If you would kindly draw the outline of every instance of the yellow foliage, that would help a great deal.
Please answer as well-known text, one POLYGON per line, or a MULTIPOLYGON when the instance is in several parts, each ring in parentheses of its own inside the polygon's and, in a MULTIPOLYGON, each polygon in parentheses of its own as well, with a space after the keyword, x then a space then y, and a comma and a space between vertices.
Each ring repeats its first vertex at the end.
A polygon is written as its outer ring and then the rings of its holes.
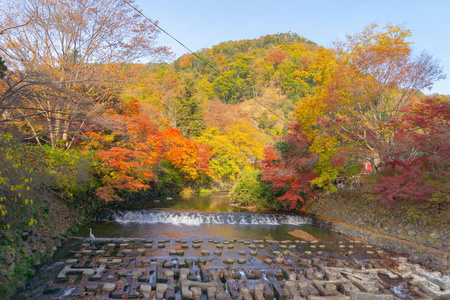
POLYGON ((210 146, 210 149, 213 153, 210 163, 210 167, 216 178, 228 178, 235 181, 237 174, 244 170, 249 171, 254 170, 257 162, 263 159, 263 152, 267 142, 265 136, 253 127, 251 123, 245 122, 246 123, 237 124, 227 127, 225 133, 221 133, 218 127, 213 127, 207 128, 203 134, 197 139, 201 142, 210 146))

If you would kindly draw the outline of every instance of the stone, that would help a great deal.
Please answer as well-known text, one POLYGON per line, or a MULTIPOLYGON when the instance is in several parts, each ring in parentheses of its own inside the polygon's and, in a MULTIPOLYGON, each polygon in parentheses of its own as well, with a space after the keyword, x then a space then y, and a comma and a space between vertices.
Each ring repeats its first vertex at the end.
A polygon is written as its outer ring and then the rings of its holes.
POLYGON ((164 297, 164 295, 167 290, 168 286, 167 284, 159 283, 158 283, 156 287, 156 299, 163 299, 164 297))
POLYGON ((95 270, 91 269, 85 269, 82 274, 85 276, 91 276, 95 274, 95 270))
POLYGON ((79 261, 76 259, 69 259, 67 260, 66 261, 66 265, 73 265, 77 263, 79 261))
POLYGON ((86 292, 96 292, 98 287, 97 284, 89 284, 85 286, 85 288, 86 292))
POLYGON ((141 277, 144 272, 143 270, 134 270, 132 273, 132 278, 137 278, 141 277))
POLYGON ((285 261, 283 260, 285 259, 278 257, 274 259, 275 263, 280 264, 281 264, 285 261))
POLYGON ((145 295, 150 295, 150 294, 152 290, 152 286, 147 284, 142 284, 139 289, 141 293, 143 293, 145 295))
POLYGON ((128 273, 127 270, 121 270, 117 271, 117 274, 119 278, 123 277, 127 277, 128 273))
POLYGON ((223 261, 223 262, 227 264, 233 264, 234 262, 234 260, 230 258, 228 258, 223 261))
POLYGON ((111 292, 115 289, 116 285, 113 283, 105 283, 103 286, 103 291, 107 292, 111 292))
POLYGON ((267 264, 271 264, 272 263, 272 259, 268 258, 265 258, 263 261, 267 264))
POLYGON ((351 291, 348 296, 350 296, 352 300, 394 300, 394 298, 392 295, 378 294, 367 293, 365 292, 351 291))

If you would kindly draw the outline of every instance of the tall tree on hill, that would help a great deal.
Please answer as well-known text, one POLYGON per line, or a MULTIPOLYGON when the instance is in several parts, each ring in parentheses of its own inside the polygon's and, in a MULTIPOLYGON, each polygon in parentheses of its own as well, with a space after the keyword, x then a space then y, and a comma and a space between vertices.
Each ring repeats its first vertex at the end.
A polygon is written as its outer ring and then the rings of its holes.
POLYGON ((195 97, 196 90, 194 87, 194 82, 191 80, 187 80, 184 91, 183 91, 176 104, 176 126, 185 137, 200 136, 205 127, 203 123, 203 110, 199 102, 195 97))
POLYGON ((0 47, 5 60, 14 72, 22 72, 29 92, 34 92, 33 102, 26 103, 27 97, 7 102, 14 105, 8 109, 17 113, 39 114, 39 118, 27 117, 28 125, 33 126, 35 122, 43 119, 46 123, 46 132, 41 132, 49 137, 51 145, 55 148, 61 141, 64 147, 68 147, 69 133, 75 123, 84 124, 77 112, 85 110, 84 116, 91 110, 86 108, 86 99, 105 100, 105 78, 113 73, 108 71, 108 64, 132 61, 142 57, 148 57, 154 60, 162 60, 170 54, 167 48, 157 46, 155 42, 159 31, 153 24, 138 14, 122 0, 76 0, 72 1, 56 0, 19 0, 2 5, 0 21, 4 27, 14 28, 3 33, 0 40, 0 47), (26 79, 31 75, 40 79, 33 84, 27 84, 26 79), (30 88, 37 85, 45 88, 30 88), (28 23, 25 27, 18 25, 28 23))

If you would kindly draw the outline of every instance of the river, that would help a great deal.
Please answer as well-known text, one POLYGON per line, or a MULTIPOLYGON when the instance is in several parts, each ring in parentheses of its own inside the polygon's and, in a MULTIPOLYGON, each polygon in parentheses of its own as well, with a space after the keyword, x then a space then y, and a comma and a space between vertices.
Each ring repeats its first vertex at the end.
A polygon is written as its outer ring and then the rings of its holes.
POLYGON ((132 205, 99 211, 94 220, 88 224, 55 253, 52 264, 45 265, 28 285, 26 290, 17 295, 17 299, 130 299, 134 298, 163 300, 192 299, 303 299, 337 297, 341 299, 365 299, 379 294, 388 299, 400 298, 413 299, 424 295, 402 278, 402 271, 412 264, 365 242, 312 226, 310 217, 292 214, 251 212, 231 205, 228 196, 223 193, 206 194, 163 199, 145 199, 132 205), (95 236, 95 241, 89 237, 89 227, 95 236))

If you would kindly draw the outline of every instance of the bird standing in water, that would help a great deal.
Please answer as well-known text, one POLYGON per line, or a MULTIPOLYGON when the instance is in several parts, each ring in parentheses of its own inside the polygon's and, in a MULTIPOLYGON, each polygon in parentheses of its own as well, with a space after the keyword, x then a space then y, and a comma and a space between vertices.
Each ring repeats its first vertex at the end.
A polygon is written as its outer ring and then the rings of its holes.
POLYGON ((92 234, 92 230, 93 229, 89 228, 90 232, 90 237, 92 240, 92 242, 95 242, 95 237, 93 233, 92 234))

